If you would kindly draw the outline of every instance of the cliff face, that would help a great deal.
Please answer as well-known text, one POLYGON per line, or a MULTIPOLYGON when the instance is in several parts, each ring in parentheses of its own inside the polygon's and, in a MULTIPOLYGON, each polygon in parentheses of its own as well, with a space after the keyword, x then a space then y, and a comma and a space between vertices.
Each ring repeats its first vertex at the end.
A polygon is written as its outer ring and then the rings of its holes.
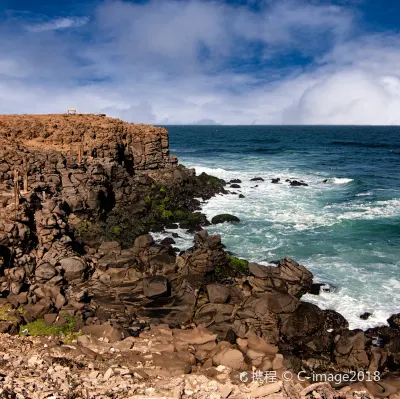
MULTIPOLYGON (((5 145, 17 142, 21 144, 32 154, 33 158, 37 158, 37 152, 54 152, 63 154, 64 160, 75 161, 79 154, 90 159, 102 158, 120 163, 124 162, 135 170, 149 170, 171 168, 177 165, 177 158, 169 155, 168 134, 167 129, 144 125, 134 125, 117 119, 94 115, 8 115, 0 117, 0 137, 5 145)), ((1 153, 2 159, 21 160, 21 154, 17 151, 14 155, 8 150, 1 153)), ((44 158, 40 155, 39 162, 44 158)))

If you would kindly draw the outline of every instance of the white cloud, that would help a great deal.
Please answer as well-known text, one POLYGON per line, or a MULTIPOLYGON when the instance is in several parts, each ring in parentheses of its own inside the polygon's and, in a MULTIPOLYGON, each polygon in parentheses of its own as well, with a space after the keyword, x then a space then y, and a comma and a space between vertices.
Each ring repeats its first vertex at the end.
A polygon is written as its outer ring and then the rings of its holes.
POLYGON ((40 32, 56 30, 60 30, 70 28, 77 28, 82 26, 88 23, 89 19, 86 17, 67 17, 63 18, 58 18, 51 20, 47 22, 43 22, 29 25, 26 26, 26 29, 31 32, 40 32))
POLYGON ((91 19, 89 41, 82 39, 78 31, 71 29, 68 35, 60 35, 60 30, 80 26, 88 21, 75 18, 60 19, 35 25, 39 36, 9 26, 0 27, 0 106, 0 113, 63 112, 69 107, 75 107, 80 112, 106 113, 129 121, 165 124, 187 123, 264 124, 296 123, 313 124, 400 124, 400 119, 397 115, 400 104, 400 80, 398 70, 400 63, 400 36, 385 34, 365 35, 352 38, 352 33, 358 26, 349 8, 327 5, 313 5, 309 2, 294 1, 277 2, 257 13, 245 7, 232 7, 221 3, 200 1, 181 2, 170 0, 154 1, 140 5, 121 1, 108 2, 97 7, 91 19), (278 61, 292 52, 315 59, 313 65, 306 68, 295 66, 280 68, 278 61), (230 68, 239 60, 240 68, 230 68), (260 65, 253 69, 254 58, 260 65))

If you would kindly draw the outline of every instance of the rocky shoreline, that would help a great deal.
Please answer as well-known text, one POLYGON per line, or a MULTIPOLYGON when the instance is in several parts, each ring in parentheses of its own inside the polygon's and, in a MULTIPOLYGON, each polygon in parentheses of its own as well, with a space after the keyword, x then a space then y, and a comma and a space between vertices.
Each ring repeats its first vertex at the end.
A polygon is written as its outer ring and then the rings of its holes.
MULTIPOLYGON (((0 117, 0 395, 12 398, 101 398, 228 398, 268 397, 273 398, 398 398, 400 354, 400 315, 392 315, 387 326, 366 330, 349 330, 347 321, 338 313, 301 301, 301 297, 312 289, 313 275, 304 267, 288 257, 268 267, 235 258, 225 250, 219 235, 210 235, 204 229, 210 223, 200 211, 200 198, 206 200, 218 193, 230 194, 224 181, 178 165, 178 160, 169 154, 168 133, 165 129, 144 125, 135 125, 98 115, 24 115, 0 117), (184 251, 174 248, 170 236, 157 244, 149 233, 178 225, 194 233, 194 246, 184 251), (379 376, 380 380, 339 384, 296 379, 296 373, 345 375, 356 371, 379 376), (274 381, 260 381, 260 374, 274 377, 274 381), (259 379, 244 381, 242 372, 259 379), (292 373, 293 380, 286 381, 287 372, 292 373)), ((220 215, 213 223, 239 221, 229 215, 220 215)))

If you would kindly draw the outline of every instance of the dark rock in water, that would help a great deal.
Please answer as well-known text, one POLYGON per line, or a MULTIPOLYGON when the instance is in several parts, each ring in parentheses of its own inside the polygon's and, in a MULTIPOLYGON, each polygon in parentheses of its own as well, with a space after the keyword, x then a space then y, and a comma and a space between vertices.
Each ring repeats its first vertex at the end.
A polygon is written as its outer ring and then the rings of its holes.
POLYGON ((168 224, 164 227, 166 227, 166 229, 178 229, 179 227, 179 225, 175 223, 170 223, 172 224, 168 224))
POLYGON ((280 182, 280 178, 274 178, 270 181, 272 182, 270 183, 277 184, 280 182))
POLYGON ((229 187, 234 188, 240 188, 242 187, 238 184, 231 184, 231 186, 229 187))
POLYGON ((359 316, 361 318, 359 319, 366 320, 372 315, 372 314, 373 313, 366 312, 364 313, 359 316))
POLYGON ((308 184, 301 181, 294 180, 290 182, 290 186, 298 187, 299 186, 308 186, 308 184))
POLYGON ((174 233, 173 231, 172 236, 175 238, 179 238, 180 237, 178 233, 174 233))
POLYGON ((172 239, 174 238, 169 237, 165 237, 167 238, 162 239, 160 243, 160 244, 165 246, 166 244, 166 246, 170 245, 175 244, 175 240, 172 239))
POLYGON ((252 181, 258 181, 263 182, 264 180, 264 179, 260 177, 256 177, 249 180, 252 181))
POLYGON ((176 247, 173 247, 173 251, 176 253, 179 253, 180 251, 180 249, 176 247))
POLYGON ((246 197, 242 194, 239 194, 239 198, 244 198, 246 197))
POLYGON ((227 222, 240 222, 240 220, 238 217, 228 214, 219 214, 221 215, 214 216, 211 221, 213 225, 214 224, 217 224, 227 222))
POLYGON ((394 329, 400 330, 400 313, 396 314, 394 314, 387 320, 390 327, 394 329))
POLYGON ((235 183, 241 183, 243 182, 239 179, 233 179, 228 183, 232 183, 230 184, 235 183))
POLYGON ((204 229, 200 226, 195 226, 191 228, 186 231, 186 233, 190 234, 194 234, 195 233, 203 230, 204 229))
POLYGON ((324 181, 323 179, 323 183, 327 183, 329 179, 325 179, 324 181))
POLYGON ((250 188, 255 188, 259 186, 257 185, 253 186, 250 188))
POLYGON ((309 293, 310 294, 314 295, 318 295, 322 292, 329 293, 329 292, 333 292, 335 291, 335 287, 329 284, 325 283, 313 283, 311 286, 309 293))
POLYGON ((290 184, 291 180, 290 179, 286 179, 285 182, 289 182, 290 184))

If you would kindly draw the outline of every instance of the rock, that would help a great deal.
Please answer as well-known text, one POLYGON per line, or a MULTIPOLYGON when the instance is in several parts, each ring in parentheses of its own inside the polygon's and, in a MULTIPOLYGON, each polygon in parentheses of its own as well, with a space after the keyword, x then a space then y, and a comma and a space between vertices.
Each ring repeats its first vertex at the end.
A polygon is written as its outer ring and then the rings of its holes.
POLYGON ((238 184, 231 184, 230 187, 233 188, 240 188, 242 187, 238 184))
POLYGON ((359 319, 366 320, 372 315, 372 314, 373 313, 366 312, 364 313, 359 316, 361 318, 359 319))
POLYGON ((222 353, 213 357, 213 364, 217 366, 221 365, 232 369, 238 371, 244 370, 247 368, 243 355, 239 350, 226 348, 222 353))
POLYGON ((256 177, 249 180, 252 181, 258 181, 263 182, 264 180, 264 179, 260 177, 256 177))
POLYGON ((280 180, 280 178, 273 178, 271 181, 271 183, 275 184, 279 184, 280 180))
POLYGON ((119 329, 109 324, 105 323, 101 325, 90 325, 84 326, 81 330, 83 334, 87 334, 92 335, 98 338, 107 338, 111 344, 115 342, 120 341, 124 338, 123 332, 119 329))
POLYGON ((137 237, 134 243, 134 247, 141 248, 146 248, 153 244, 154 242, 153 238, 151 235, 147 234, 148 235, 144 235, 137 237))
POLYGON ((239 198, 244 198, 246 197, 242 194, 239 194, 239 198))
POLYGON ((209 300, 212 303, 218 303, 222 304, 226 302, 230 294, 230 292, 229 288, 221 284, 210 284, 205 288, 207 288, 207 292, 209 300))
POLYGON ((263 385, 260 387, 256 388, 251 391, 250 396, 253 398, 258 398, 267 396, 276 393, 280 391, 282 387, 282 381, 272 383, 263 385))
POLYGON ((213 225, 214 224, 217 224, 227 222, 240 222, 240 220, 238 217, 228 214, 219 214, 221 215, 214 216, 211 221, 213 225))
POLYGON ((43 281, 47 281, 54 277, 56 275, 56 271, 55 267, 48 263, 43 263, 36 268, 35 272, 35 276, 38 280, 43 281))
POLYGON ((400 313, 396 314, 394 314, 387 320, 390 327, 394 329, 400 330, 400 313))
POLYGON ((50 326, 51 325, 56 321, 58 315, 56 314, 58 313, 51 313, 49 314, 45 314, 44 316, 44 320, 46 324, 50 326))
POLYGON ((230 183, 232 184, 233 183, 241 183, 243 182, 239 179, 233 179, 228 182, 230 183))
POLYGON ((290 186, 296 186, 294 187, 298 186, 296 187, 301 186, 308 186, 308 184, 305 184, 307 183, 300 181, 294 180, 290 182, 290 186))
POLYGON ((165 237, 167 238, 162 239, 160 243, 162 245, 167 246, 172 245, 176 243, 174 239, 170 237, 165 237))
POLYGON ((151 298, 162 296, 168 293, 168 281, 165 277, 161 276, 155 276, 153 277, 147 277, 143 279, 143 292, 146 297, 151 298))
POLYGON ((329 292, 333 292, 335 291, 335 287, 327 283, 313 283, 310 288, 309 293, 313 295, 318 295, 322 292, 329 293, 329 292))
POLYGON ((252 350, 256 352, 262 353, 266 355, 276 355, 278 351, 277 347, 272 345, 267 342, 262 338, 254 334, 249 334, 248 338, 247 339, 247 347, 252 350))
POLYGON ((83 281, 85 278, 85 274, 87 270, 87 265, 84 260, 76 257, 61 259, 59 263, 61 267, 64 272, 64 278, 68 281, 83 281))

